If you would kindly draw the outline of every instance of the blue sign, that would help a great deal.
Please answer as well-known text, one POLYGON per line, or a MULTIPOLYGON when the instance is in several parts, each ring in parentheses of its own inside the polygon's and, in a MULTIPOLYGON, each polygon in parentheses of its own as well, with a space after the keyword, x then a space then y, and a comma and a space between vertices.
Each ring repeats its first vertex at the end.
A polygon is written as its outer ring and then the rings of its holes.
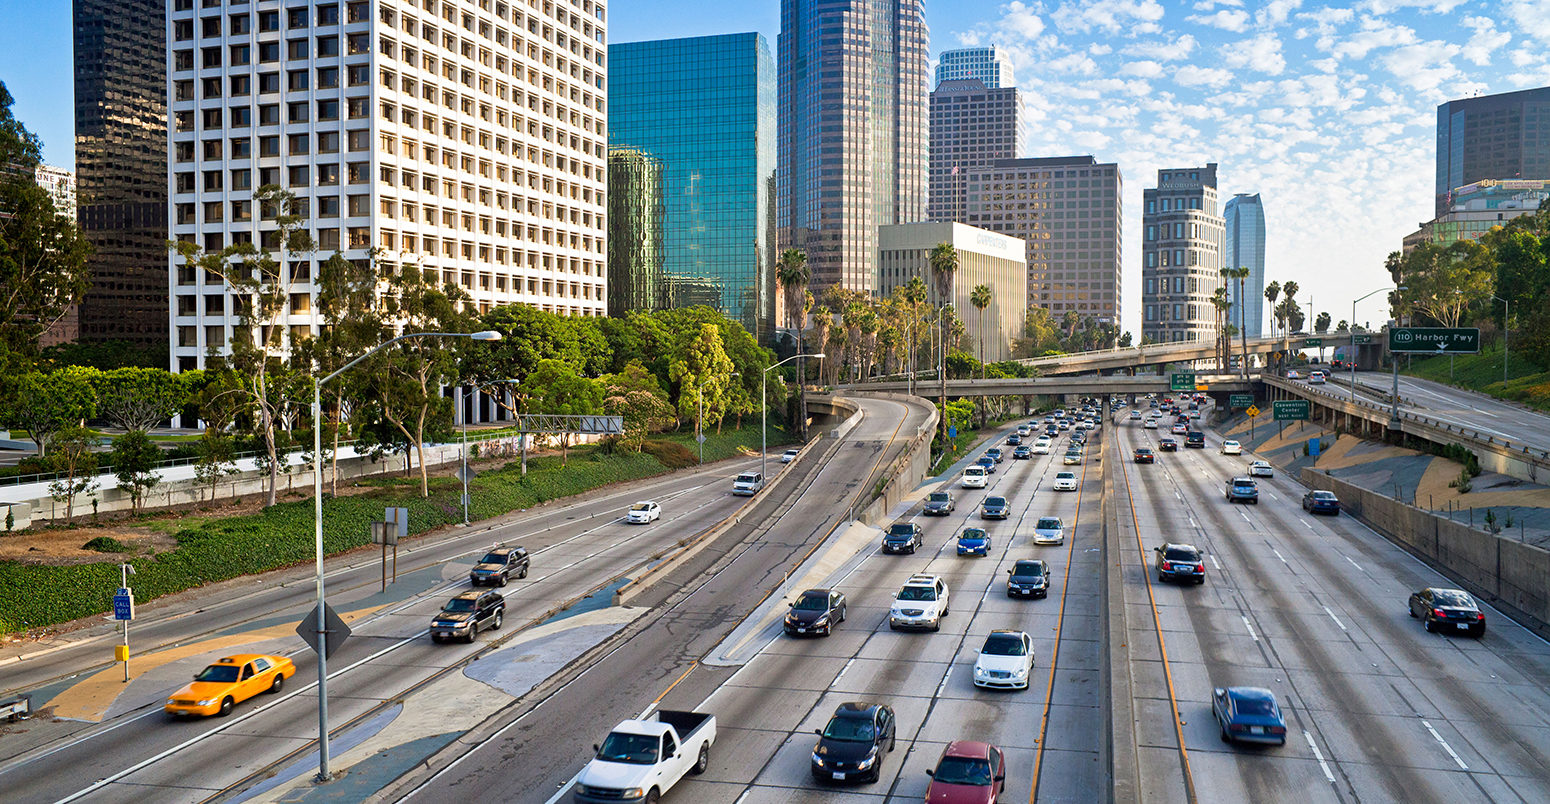
POLYGON ((119 621, 128 621, 134 619, 134 604, 131 588, 119 588, 113 597, 113 619, 119 621))
POLYGON ((1321 438, 1312 438, 1307 442, 1308 452, 1310 456, 1316 457, 1320 455, 1321 447, 1321 438))
POLYGON ((955 425, 950 425, 948 430, 950 438, 956 438, 957 433, 957 429, 955 425))

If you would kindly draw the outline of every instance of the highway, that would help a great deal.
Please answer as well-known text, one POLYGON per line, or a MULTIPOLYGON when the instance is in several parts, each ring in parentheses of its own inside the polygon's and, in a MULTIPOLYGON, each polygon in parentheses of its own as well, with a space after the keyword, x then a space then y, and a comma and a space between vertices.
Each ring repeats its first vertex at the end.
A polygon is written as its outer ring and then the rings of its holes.
MULTIPOLYGON (((0 741, 0 786, 13 801, 51 801, 89 790, 92 802, 136 799, 197 800, 239 784, 285 758, 316 749, 315 659, 292 631, 315 599, 311 574, 305 570, 275 576, 253 591, 254 583, 224 585, 225 596, 205 589, 178 601, 142 611, 132 632, 138 661, 135 680, 125 687, 117 665, 98 666, 112 638, 75 642, 38 658, 6 666, 5 687, 31 691, 37 708, 54 699, 57 714, 75 719, 38 718, 0 741), (219 656, 248 651, 290 654, 300 670, 281 696, 262 696, 239 706, 231 718, 172 722, 161 713, 161 702, 196 670, 219 656)), ((744 459, 701 472, 677 473, 520 514, 490 529, 430 539, 399 551, 399 580, 381 594, 378 555, 370 550, 330 561, 330 606, 353 622, 354 636, 329 659, 331 724, 342 728, 461 663, 503 637, 617 577, 683 537, 719 521, 744 501, 727 493, 732 474, 758 465, 757 459, 744 459), (524 544, 533 556, 530 576, 501 590, 508 602, 503 631, 483 634, 478 643, 433 645, 423 631, 444 600, 469 587, 467 569, 496 541, 524 544), (627 525, 620 519, 629 503, 654 498, 664 505, 664 519, 649 525, 627 525)))
MULTIPOLYGON (((1456 426, 1460 426, 1539 451, 1550 451, 1550 416, 1495 399, 1487 395, 1468 391, 1428 380, 1399 375, 1400 410, 1421 414, 1456 426)), ((1387 404, 1393 386, 1392 374, 1383 372, 1358 372, 1356 376, 1360 394, 1387 404)), ((1324 385, 1324 389, 1334 393, 1349 393, 1350 372, 1339 372, 1336 377, 1342 386, 1324 385)))

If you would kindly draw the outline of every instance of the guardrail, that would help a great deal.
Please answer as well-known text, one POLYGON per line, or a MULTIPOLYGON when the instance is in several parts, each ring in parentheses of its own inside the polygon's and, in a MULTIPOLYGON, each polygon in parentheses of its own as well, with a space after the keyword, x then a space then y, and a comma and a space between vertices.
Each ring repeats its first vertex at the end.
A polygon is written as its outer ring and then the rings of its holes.
MULTIPOLYGON (((25 485, 31 483, 56 481, 66 476, 62 473, 52 472, 0 477, 0 487, 7 486, 25 485)), ((157 463, 155 469, 172 468, 197 464, 201 458, 195 457, 165 459, 157 463)), ((267 451, 256 451, 235 452, 230 460, 237 461, 266 455, 267 451)), ((110 465, 98 467, 96 474, 97 478, 108 478, 114 476, 114 468, 110 465)), ((281 454, 282 458, 301 454, 302 450, 294 449, 281 454)), ((340 448, 359 443, 357 438, 339 443, 340 448)))
POLYGON ((15 722, 19 719, 25 720, 31 715, 31 699, 29 695, 22 695, 0 701, 0 717, 4 717, 9 722, 15 722))

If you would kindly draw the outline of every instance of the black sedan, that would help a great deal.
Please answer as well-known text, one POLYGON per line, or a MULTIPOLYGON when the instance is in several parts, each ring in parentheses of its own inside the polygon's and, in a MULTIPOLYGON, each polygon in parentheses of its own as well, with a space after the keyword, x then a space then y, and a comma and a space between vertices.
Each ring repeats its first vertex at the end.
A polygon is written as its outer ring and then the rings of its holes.
POLYGON ((1015 562, 1014 566, 1008 570, 1009 574, 1006 593, 1009 598, 1019 596, 1040 598, 1047 597, 1050 580, 1048 565, 1045 561, 1037 559, 1023 559, 1015 562))
POLYGON ((1159 440, 1159 450, 1162 451, 1176 452, 1178 448, 1177 442, 1174 438, 1164 437, 1159 440))
POLYGON ((1273 692, 1266 689, 1250 687, 1215 688, 1213 696, 1213 714, 1219 725, 1221 740, 1225 742, 1251 742, 1285 745, 1287 731, 1285 721, 1273 692))
POLYGON ((1154 454, 1150 448, 1142 447, 1135 449, 1133 453, 1133 459, 1135 463, 1154 463, 1155 459, 1154 454))
POLYGON ((924 505, 922 513, 926 515, 939 516, 945 516, 953 512, 955 508, 954 499, 950 492, 942 491, 929 493, 924 505))
POLYGON ((888 705, 846 701, 839 706, 825 728, 816 731, 820 738, 811 755, 811 771, 814 779, 822 781, 846 781, 857 779, 867 783, 880 780, 882 755, 893 751, 896 741, 896 716, 888 705))
POLYGON ((829 589, 810 589, 801 593, 790 606, 791 610, 784 619, 784 632, 789 635, 817 634, 827 636, 831 634, 835 625, 846 620, 846 599, 843 593, 829 589))
POLYGON ((989 496, 983 502, 980 514, 982 519, 1008 519, 1010 505, 1005 497, 998 496, 989 496))
POLYGON ((1328 513, 1336 515, 1340 514, 1340 503, 1334 492, 1319 490, 1312 490, 1305 493, 1302 499, 1302 506, 1304 510, 1314 514, 1323 513, 1328 513))
POLYGON ((1410 617, 1422 619, 1426 631, 1461 632, 1474 636, 1483 636, 1486 628, 1485 614, 1471 595, 1461 590, 1442 588, 1426 588, 1410 594, 1408 603, 1410 617))

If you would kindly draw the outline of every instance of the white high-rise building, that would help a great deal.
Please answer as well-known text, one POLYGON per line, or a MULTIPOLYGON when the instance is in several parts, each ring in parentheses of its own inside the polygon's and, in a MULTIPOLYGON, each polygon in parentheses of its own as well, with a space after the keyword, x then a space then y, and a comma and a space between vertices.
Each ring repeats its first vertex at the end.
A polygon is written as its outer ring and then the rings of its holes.
POLYGON ((38 186, 49 193, 57 213, 74 221, 78 220, 77 207, 77 189, 76 176, 73 170, 43 164, 39 164, 35 171, 35 180, 38 186))
POLYGON ((989 46, 966 48, 943 51, 939 56, 936 71, 936 82, 938 86, 947 81, 969 79, 977 79, 990 89, 1016 86, 1010 55, 994 45, 989 46))
MULTIPOLYGON (((289 332, 313 330, 316 265, 339 250, 347 259, 364 260, 373 247, 383 267, 413 263, 466 291, 480 310, 516 302, 567 315, 605 315, 606 5, 595 0, 313 0, 303 3, 268 0, 170 0, 168 8, 169 214, 172 236, 214 250, 236 242, 263 242, 275 226, 255 209, 252 193, 263 184, 279 184, 303 200, 317 252, 286 255, 292 306, 280 322, 289 332)), ((207 348, 225 349, 239 304, 217 277, 202 276, 173 257, 170 271, 172 368, 200 368, 207 348)))

